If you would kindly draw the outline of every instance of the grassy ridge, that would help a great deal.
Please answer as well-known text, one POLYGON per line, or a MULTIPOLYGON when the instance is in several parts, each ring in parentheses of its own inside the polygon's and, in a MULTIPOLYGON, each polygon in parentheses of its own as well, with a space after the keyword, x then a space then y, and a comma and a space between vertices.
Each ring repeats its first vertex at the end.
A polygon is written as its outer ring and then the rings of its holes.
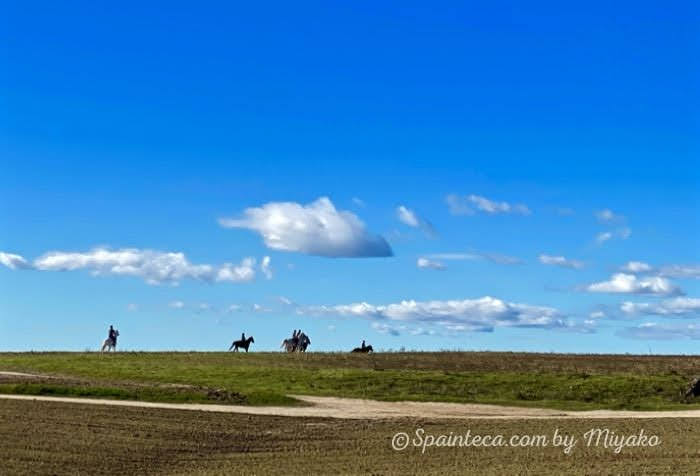
MULTIPOLYGON (((292 404, 289 394, 354 397, 389 400, 465 402, 548 407, 574 410, 603 408, 652 410, 700 407, 700 403, 684 401, 681 394, 694 372, 700 372, 700 357, 580 356, 547 354, 447 353, 406 353, 365 355, 331 354, 288 355, 279 353, 227 354, 221 353, 128 353, 108 355, 89 353, 0 353, 0 369, 40 373, 89 379, 96 388, 109 387, 116 383, 161 384, 182 384, 221 389, 244 396, 243 404, 292 404)), ((168 399, 161 388, 155 396, 142 392, 138 395, 130 394, 128 398, 147 399, 168 399)), ((185 391, 176 397, 187 399, 185 391)), ((196 395, 190 401, 199 401, 196 395)))

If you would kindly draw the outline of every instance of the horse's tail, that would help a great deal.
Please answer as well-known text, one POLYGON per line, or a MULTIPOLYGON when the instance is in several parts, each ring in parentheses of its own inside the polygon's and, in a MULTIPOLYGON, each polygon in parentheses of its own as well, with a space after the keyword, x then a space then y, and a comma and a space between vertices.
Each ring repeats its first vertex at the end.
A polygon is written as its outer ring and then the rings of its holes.
POLYGON ((286 339, 282 341, 280 348, 282 348, 286 347, 287 341, 287 339, 286 339))

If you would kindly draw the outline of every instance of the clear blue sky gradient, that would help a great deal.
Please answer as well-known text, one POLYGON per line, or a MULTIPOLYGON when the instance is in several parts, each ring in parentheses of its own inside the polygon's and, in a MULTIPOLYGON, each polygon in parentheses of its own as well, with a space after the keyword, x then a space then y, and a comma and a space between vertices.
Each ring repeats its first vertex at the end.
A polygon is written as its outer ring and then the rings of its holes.
MULTIPOLYGON (((0 268, 0 350, 96 348, 111 322, 121 330, 124 349, 223 349, 242 331, 255 336, 255 349, 273 349, 296 327, 311 334, 313 350, 349 350, 364 338, 376 348, 525 350, 529 351, 699 353, 699 339, 647 340, 618 336, 620 329, 650 322, 666 325, 700 325, 699 315, 622 317, 618 311, 622 301, 659 303, 664 297, 582 292, 584 285, 605 280, 628 260, 644 261, 654 265, 700 263, 699 191, 699 8, 696 2, 589 2, 576 6, 553 2, 488 2, 488 6, 455 2, 349 2, 191 3, 3 2, 0 90, 0 250, 33 259, 50 250, 87 251, 97 246, 184 252, 193 263, 239 262, 244 256, 270 256, 275 276, 238 284, 183 281, 177 286, 148 284, 134 276, 91 276, 88 271, 54 272, 0 268), (600 308, 607 314, 591 333, 516 328, 427 336, 378 334, 367 318, 300 315, 277 301, 281 295, 302 306, 498 297, 504 301, 552 307, 578 323, 600 308), (326 258, 269 249, 254 231, 220 228, 216 219, 273 201, 309 202, 327 195, 339 209, 351 211, 392 244, 394 258, 326 258), (528 205, 532 215, 451 215, 444 197, 453 193, 528 205), (418 269, 415 262, 421 255, 475 251, 517 256, 524 263, 513 267, 484 261, 449 261, 445 270, 418 269), (595 244, 595 235, 612 227, 599 223, 593 213, 606 207, 623 216, 631 237, 595 244), (396 220, 398 205, 408 206, 433 225, 438 235, 432 238, 396 220), (543 253, 581 260, 587 265, 579 270, 543 265, 536 258, 543 253), (239 313, 223 313, 232 303, 243 306, 239 313), (167 305, 177 299, 187 306, 178 310, 167 305), (253 312, 254 303, 270 308, 270 312, 253 312), (204 302, 213 309, 194 312, 204 302)), ((673 279, 689 297, 700 297, 700 279, 673 279)))

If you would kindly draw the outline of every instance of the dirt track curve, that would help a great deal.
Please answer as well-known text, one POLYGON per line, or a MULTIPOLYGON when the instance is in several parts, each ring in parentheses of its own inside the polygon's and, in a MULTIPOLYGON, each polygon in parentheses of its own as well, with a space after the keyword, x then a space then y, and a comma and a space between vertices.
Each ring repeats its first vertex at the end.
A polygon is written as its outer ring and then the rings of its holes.
POLYGON ((587 419, 632 418, 636 419, 655 418, 700 418, 700 410, 668 411, 621 411, 605 410, 583 411, 565 411, 537 408, 510 407, 493 405, 426 402, 386 402, 370 400, 331 397, 293 396, 312 405, 299 407, 249 406, 213 404, 186 404, 62 397, 16 395, 0 395, 0 399, 28 400, 83 404, 184 410, 298 417, 319 417, 353 419, 419 418, 424 419, 503 419, 507 420, 522 419, 587 419))
MULTIPOLYGON (((700 418, 700 410, 662 411, 617 411, 613 410, 569 411, 540 408, 513 407, 496 405, 428 402, 390 402, 350 398, 291 395, 310 405, 293 407, 227 405, 219 404, 169 403, 83 398, 23 395, 0 394, 0 399, 28 400, 113 406, 201 411, 297 417, 319 417, 349 419, 377 419, 400 418, 444 419, 586 419, 631 418, 635 419, 654 418, 700 418)), ((23 377, 36 377, 39 375, 16 372, 0 371, 0 375, 23 377)))

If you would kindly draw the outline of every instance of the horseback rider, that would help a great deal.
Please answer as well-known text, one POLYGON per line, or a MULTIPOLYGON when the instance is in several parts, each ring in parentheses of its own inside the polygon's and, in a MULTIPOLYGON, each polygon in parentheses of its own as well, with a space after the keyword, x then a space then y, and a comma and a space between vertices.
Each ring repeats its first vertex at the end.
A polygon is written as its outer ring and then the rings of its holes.
POLYGON ((108 333, 108 339, 109 339, 116 345, 117 336, 116 331, 113 327, 114 326, 110 325, 108 333))
POLYGON ((241 336, 241 341, 244 342, 245 342, 246 338, 245 337, 245 333, 243 332, 241 336))
POLYGON ((294 351, 298 348, 300 340, 301 333, 301 329, 298 330, 294 329, 293 332, 292 339, 294 351))
POLYGON ((362 340, 361 349, 364 351, 366 348, 365 340, 364 339, 362 340))

